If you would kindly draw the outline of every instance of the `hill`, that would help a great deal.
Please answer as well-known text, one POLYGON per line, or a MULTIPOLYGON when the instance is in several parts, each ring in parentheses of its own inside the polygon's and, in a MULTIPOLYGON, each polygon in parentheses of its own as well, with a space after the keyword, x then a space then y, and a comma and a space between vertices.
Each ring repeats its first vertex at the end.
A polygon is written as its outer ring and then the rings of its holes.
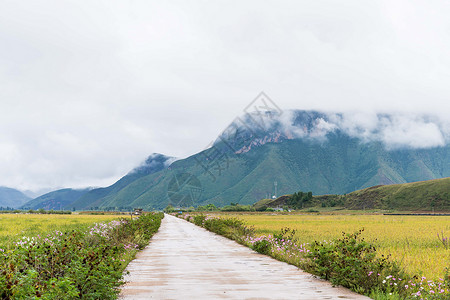
POLYGON ((17 208, 21 206, 23 204, 31 199, 24 194, 22 192, 15 189, 10 188, 6 187, 0 187, 0 207, 6 208, 8 207, 13 208, 17 208))
POLYGON ((345 206, 351 209, 376 208, 405 210, 450 211, 450 178, 444 178, 433 180, 409 183, 377 186, 353 192, 345 196, 345 206))
MULTIPOLYGON (((393 210, 416 211, 450 211, 450 177, 439 179, 400 184, 384 185, 374 186, 356 191, 343 195, 328 195, 314 196, 311 201, 302 205, 304 208, 318 206, 341 206, 350 209, 380 209, 393 210)), ((275 199, 263 199, 252 205, 257 209, 264 207, 281 207, 287 204, 290 195, 285 195, 275 199)))

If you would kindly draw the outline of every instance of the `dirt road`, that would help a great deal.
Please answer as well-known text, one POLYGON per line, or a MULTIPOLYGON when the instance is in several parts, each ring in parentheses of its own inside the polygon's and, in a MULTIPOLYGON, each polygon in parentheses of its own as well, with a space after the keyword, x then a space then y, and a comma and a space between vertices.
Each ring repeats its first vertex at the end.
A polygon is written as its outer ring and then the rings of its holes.
POLYGON ((317 279, 294 266, 283 263, 255 252, 248 248, 180 219, 166 215, 158 232, 152 239, 150 245, 137 255, 136 259, 130 263, 127 270, 131 273, 124 278, 128 282, 122 289, 120 299, 269 299, 370 299, 343 288, 334 288, 327 282, 317 279))

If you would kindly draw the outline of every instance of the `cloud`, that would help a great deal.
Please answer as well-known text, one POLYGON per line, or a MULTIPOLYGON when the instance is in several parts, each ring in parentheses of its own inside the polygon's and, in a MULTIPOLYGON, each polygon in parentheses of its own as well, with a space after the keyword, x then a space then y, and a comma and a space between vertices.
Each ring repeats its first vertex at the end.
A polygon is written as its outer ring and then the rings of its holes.
POLYGON ((446 142, 443 133, 437 124, 430 121, 423 117, 415 116, 415 117, 400 115, 396 115, 392 118, 380 118, 381 127, 380 132, 381 140, 390 148, 400 148, 404 147, 419 148, 428 148, 445 146, 446 142))
POLYGON ((404 148, 420 149, 446 146, 450 141, 450 135, 448 134, 449 122, 441 119, 436 116, 422 114, 388 113, 374 113, 354 112, 330 113, 314 111, 287 110, 274 119, 270 119, 271 125, 266 132, 281 132, 285 138, 292 139, 296 138, 301 139, 308 139, 325 141, 329 133, 340 131, 352 137, 360 139, 362 143, 377 142, 381 142, 389 150, 404 148))
MULTIPOLYGON (((75 187, 110 184, 136 166, 151 153, 156 152, 178 157, 185 157, 202 150, 263 90, 285 111, 291 108, 353 113, 349 120, 342 119, 339 125, 366 139, 377 138, 392 145, 403 144, 414 147, 440 145, 449 135, 450 57, 449 6, 446 2, 390 1, 347 1, 345 5, 334 1, 181 1, 75 1, 35 0, 24 5, 15 1, 1 1, 0 6, 0 132, 0 184, 18 188, 75 187), (419 127, 401 118, 383 125, 378 116, 383 113, 436 115, 436 120, 412 119, 419 127)), ((333 128, 322 122, 319 135, 333 128)))
POLYGON ((355 113, 329 114, 329 118, 344 132, 365 142, 380 141, 389 149, 406 148, 428 148, 445 146, 449 142, 450 137, 446 131, 448 127, 449 123, 436 116, 420 114, 393 113, 389 114, 383 113, 378 114, 372 113, 355 113))

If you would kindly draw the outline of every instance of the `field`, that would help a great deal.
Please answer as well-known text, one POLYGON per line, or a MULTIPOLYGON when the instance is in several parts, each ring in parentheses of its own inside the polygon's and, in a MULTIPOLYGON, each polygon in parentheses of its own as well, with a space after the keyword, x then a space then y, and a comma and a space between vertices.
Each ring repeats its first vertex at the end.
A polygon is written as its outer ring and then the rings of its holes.
POLYGON ((364 228, 363 237, 376 245, 379 253, 384 255, 389 254, 403 266, 408 273, 421 275, 431 279, 443 278, 445 267, 450 267, 450 248, 448 240, 446 248, 443 241, 438 237, 438 233, 446 238, 450 237, 450 216, 435 217, 431 216, 396 216, 374 215, 294 215, 240 214, 232 215, 227 213, 227 217, 236 217, 243 220, 249 225, 253 225, 259 235, 265 235, 277 233, 284 227, 288 227, 297 231, 295 237, 299 239, 301 243, 310 243, 316 240, 321 241, 334 239, 341 236, 342 232, 351 233, 364 228))
POLYGON ((119 217, 114 215, 80 215, 36 214, 0 214, 0 248, 7 248, 13 240, 14 241, 23 236, 34 236, 56 230, 63 231, 71 229, 86 227, 95 223, 102 222, 108 222, 119 217))

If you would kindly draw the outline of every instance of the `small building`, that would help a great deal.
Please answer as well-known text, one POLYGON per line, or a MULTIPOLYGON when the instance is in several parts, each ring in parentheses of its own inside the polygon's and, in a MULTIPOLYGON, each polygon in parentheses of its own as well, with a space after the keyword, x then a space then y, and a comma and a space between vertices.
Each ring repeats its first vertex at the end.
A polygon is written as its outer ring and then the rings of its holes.
POLYGON ((142 215, 143 211, 143 209, 141 208, 134 208, 134 210, 133 214, 136 215, 142 215))

